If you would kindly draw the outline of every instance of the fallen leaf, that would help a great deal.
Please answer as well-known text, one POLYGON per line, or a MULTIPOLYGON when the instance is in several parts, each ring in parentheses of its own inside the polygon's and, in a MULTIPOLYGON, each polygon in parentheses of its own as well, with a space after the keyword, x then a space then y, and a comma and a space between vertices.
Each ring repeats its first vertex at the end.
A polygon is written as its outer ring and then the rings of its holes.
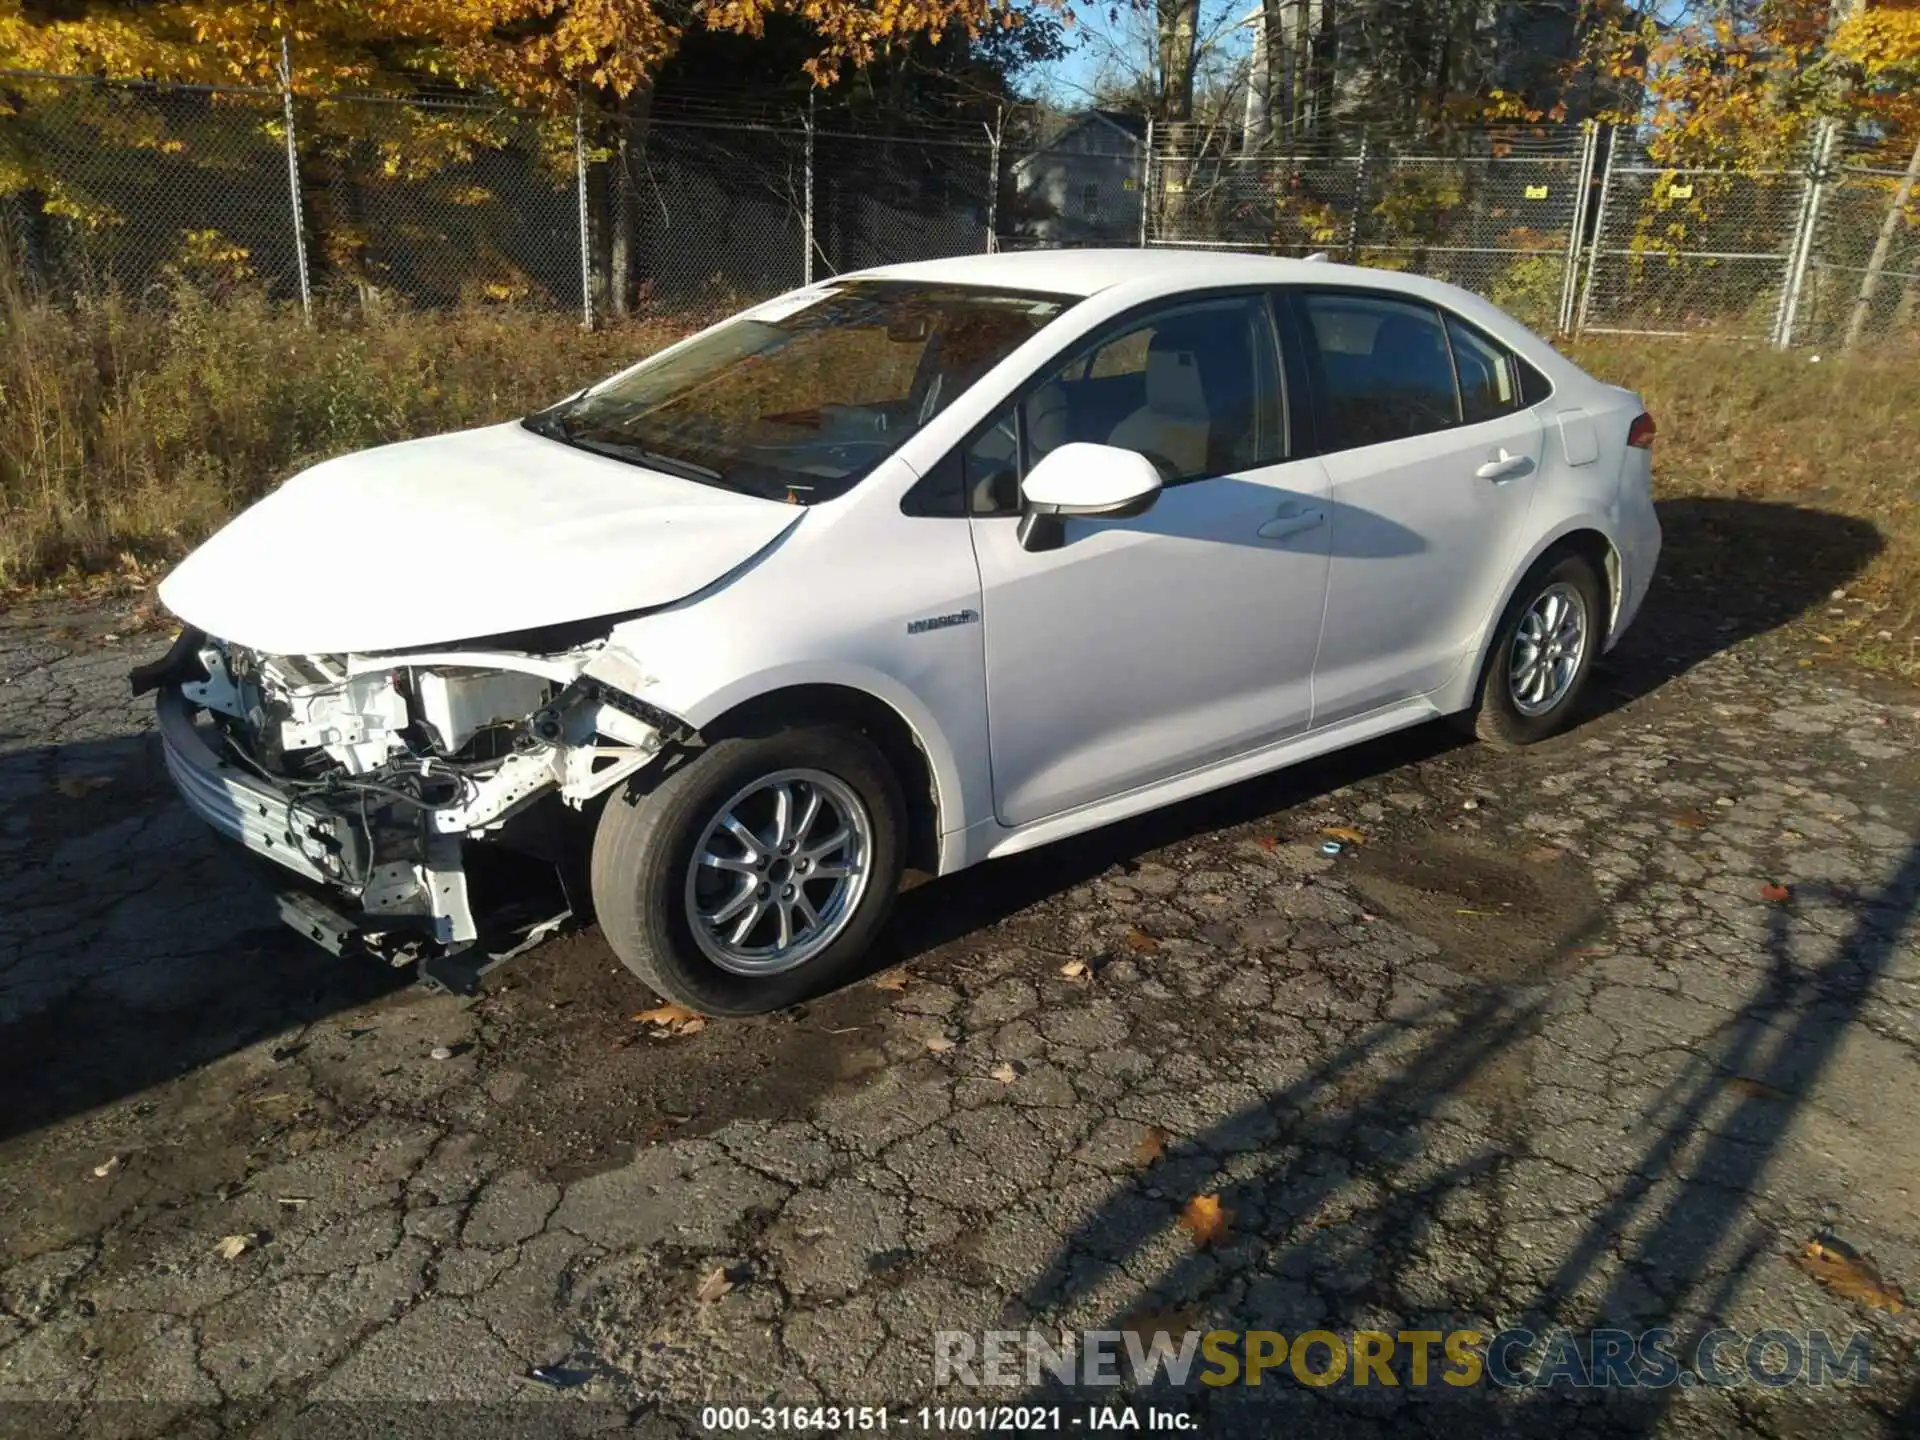
POLYGON ((96 775, 67 775, 59 777, 55 782, 55 789, 68 799, 80 799, 95 790, 112 784, 111 776, 96 775))
POLYGON ((903 969, 897 968, 885 972, 875 977, 871 982, 874 988, 886 991, 901 992, 906 989, 908 982, 907 974, 903 969))
POLYGON ((670 1028, 701 1017, 684 1007, 673 1003, 666 1003, 657 1007, 633 1014, 630 1018, 631 1022, 670 1028))
POLYGON ((936 1053, 945 1053, 955 1048, 956 1042, 943 1035, 935 1035, 927 1038, 924 1043, 927 1050, 936 1053))
POLYGON ((1870 1257, 1853 1252, 1850 1247, 1816 1238, 1793 1260, 1796 1266, 1827 1288, 1844 1297, 1857 1300, 1871 1307, 1897 1313, 1906 1308, 1906 1297, 1899 1287, 1884 1279, 1870 1257))
POLYGON ((1192 1236, 1196 1245, 1203 1247, 1213 1245, 1225 1237, 1231 1220, 1231 1213, 1223 1207, 1218 1196, 1209 1194, 1192 1197, 1180 1214, 1180 1223, 1192 1236))
POLYGON ((122 1157, 116 1154, 110 1156, 104 1161, 93 1168, 93 1175, 97 1178, 106 1178, 120 1165, 122 1157))
POLYGON ((531 1379, 554 1388, 573 1388, 587 1384, 595 1377, 592 1370, 556 1366, 535 1367, 528 1373, 531 1379))
POLYGON ((725 1267, 717 1267, 703 1279, 696 1292, 696 1298, 702 1303, 712 1303, 717 1301, 734 1288, 734 1283, 729 1276, 725 1267))
POLYGON ((1783 1101, 1791 1098, 1785 1091, 1761 1081, 1743 1076, 1734 1076, 1725 1080, 1726 1088, 1735 1093, 1755 1098, 1783 1101))
POLYGON ((1350 827, 1340 826, 1323 827, 1320 832, 1322 836, 1350 845, 1359 846, 1367 843, 1364 833, 1350 827))
POLYGON ((1711 822, 1712 817, 1699 809, 1688 809, 1680 812, 1673 817, 1673 823, 1685 829, 1698 830, 1706 828, 1711 822))
POLYGON ((678 1023, 673 1029, 673 1034, 682 1036, 694 1034, 704 1029, 707 1022, 704 1017, 695 1015, 678 1023))
POLYGON ((1091 968, 1083 960, 1072 960, 1061 966, 1059 973, 1070 982, 1080 982, 1086 980, 1091 974, 1091 968))
POLYGON ((1165 1146, 1170 1137, 1167 1132, 1158 1127, 1149 1127, 1144 1134, 1134 1150, 1134 1159, 1136 1164, 1144 1167, 1155 1163, 1163 1156, 1165 1146))
POLYGON ((1785 885, 1775 882, 1769 882, 1761 887, 1761 899, 1771 903, 1783 903, 1790 898, 1790 889, 1785 885))
POLYGON ((1523 854, 1523 860, 1531 864, 1550 864, 1559 860, 1564 852, 1557 847, 1542 845, 1530 849, 1523 854))
POLYGON ((214 1253, 223 1259, 230 1261, 236 1259, 255 1245, 254 1237, 250 1234, 233 1234, 222 1238, 214 1248, 214 1253))
POLYGON ((1279 841, 1277 837, 1268 835, 1257 836, 1256 842, 1262 849, 1272 851, 1278 847, 1279 841))
POLYGON ((1151 953, 1157 950, 1160 944, 1158 939, 1135 927, 1130 928, 1125 938, 1125 942, 1130 949, 1140 953, 1151 953))
POLYGON ((1003 1061, 992 1068, 989 1072, 990 1077, 1004 1084, 1011 1084, 1018 1078, 1019 1072, 1013 1062, 1003 1061))

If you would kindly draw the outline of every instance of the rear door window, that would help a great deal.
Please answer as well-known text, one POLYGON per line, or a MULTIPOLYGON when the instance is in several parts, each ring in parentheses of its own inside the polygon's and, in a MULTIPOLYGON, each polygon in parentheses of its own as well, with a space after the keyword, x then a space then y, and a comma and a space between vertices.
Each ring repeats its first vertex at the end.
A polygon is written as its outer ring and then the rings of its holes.
POLYGON ((1323 448, 1334 450, 1377 444, 1443 430, 1461 424, 1461 401, 1446 331, 1438 311, 1423 303, 1394 297, 1306 291, 1299 299, 1313 366, 1323 448))

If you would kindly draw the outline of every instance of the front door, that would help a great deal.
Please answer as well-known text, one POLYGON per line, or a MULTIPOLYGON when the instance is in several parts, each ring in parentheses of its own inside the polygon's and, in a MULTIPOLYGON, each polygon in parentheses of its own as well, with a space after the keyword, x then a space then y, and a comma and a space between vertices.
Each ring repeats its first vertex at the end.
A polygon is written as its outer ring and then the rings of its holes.
POLYGON ((1306 729, 1311 713, 1310 679, 1328 569, 1327 472, 1317 459, 1289 460, 1275 333, 1267 303, 1261 296, 1237 296, 1171 306, 1121 323, 1031 390, 971 443, 964 457, 982 582, 991 760, 996 813, 1002 825, 1021 826, 1260 747, 1306 729), (1060 548, 1029 554, 1016 540, 1019 476, 1046 451, 1069 440, 1103 442, 1149 455, 1167 486, 1146 515, 1122 520, 1068 519, 1060 548))

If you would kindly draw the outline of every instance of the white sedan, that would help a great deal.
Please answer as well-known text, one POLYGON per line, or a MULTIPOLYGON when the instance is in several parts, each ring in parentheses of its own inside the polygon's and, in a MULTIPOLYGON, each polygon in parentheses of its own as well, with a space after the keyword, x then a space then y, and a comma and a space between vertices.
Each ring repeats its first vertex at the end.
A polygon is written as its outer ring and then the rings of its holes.
POLYGON ((708 1014, 780 1008, 849 974, 882 926, 906 868, 941 876, 1441 716, 1463 716, 1489 741, 1524 744, 1570 722, 1596 656, 1616 642, 1645 597, 1661 540, 1649 491, 1652 422, 1633 393, 1596 381, 1489 303, 1444 283, 1315 261, 1135 249, 987 255, 849 273, 754 307, 522 421, 350 454, 309 469, 233 521, 176 569, 159 592, 184 629, 168 657, 135 673, 136 688, 156 690, 167 760, 186 800, 213 825, 275 864, 286 918, 329 946, 422 961, 430 978, 469 989, 489 964, 591 908, 618 957, 662 996, 708 1014))

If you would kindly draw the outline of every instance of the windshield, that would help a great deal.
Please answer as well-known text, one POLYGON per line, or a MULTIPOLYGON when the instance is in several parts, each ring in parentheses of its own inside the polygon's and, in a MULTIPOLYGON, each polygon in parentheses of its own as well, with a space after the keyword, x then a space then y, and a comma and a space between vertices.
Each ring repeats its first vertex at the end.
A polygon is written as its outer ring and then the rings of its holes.
POLYGON ((709 484, 794 503, 814 503, 843 494, 1001 359, 1073 303, 1066 297, 968 287, 874 280, 824 284, 757 307, 691 344, 607 381, 524 422, 529 428, 565 443, 709 484))

